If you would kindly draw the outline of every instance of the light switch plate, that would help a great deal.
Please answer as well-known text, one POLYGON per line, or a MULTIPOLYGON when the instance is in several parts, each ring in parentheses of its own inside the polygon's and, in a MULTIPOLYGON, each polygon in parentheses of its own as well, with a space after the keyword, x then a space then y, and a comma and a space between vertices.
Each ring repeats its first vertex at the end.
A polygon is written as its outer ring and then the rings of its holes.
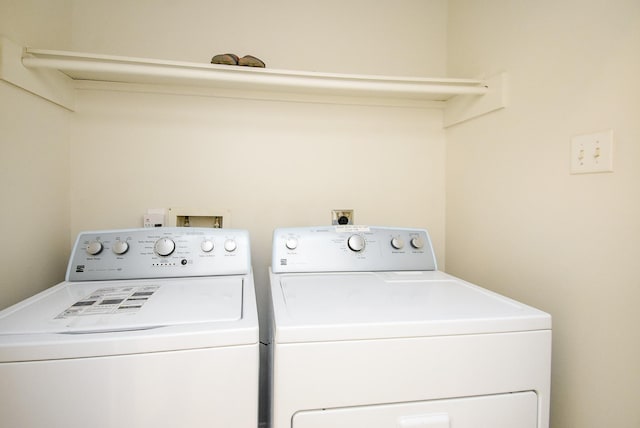
POLYGON ((577 174, 592 173, 609 172, 613 172, 613 129, 589 134, 574 136, 571 141, 571 174, 577 174))

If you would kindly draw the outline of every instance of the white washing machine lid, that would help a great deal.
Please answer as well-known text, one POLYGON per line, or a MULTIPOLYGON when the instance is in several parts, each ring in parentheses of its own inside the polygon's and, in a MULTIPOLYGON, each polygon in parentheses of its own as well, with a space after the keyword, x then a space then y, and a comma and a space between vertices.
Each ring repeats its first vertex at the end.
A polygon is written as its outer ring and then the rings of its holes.
POLYGON ((374 339, 511 332, 551 329, 551 316, 543 312, 441 272, 436 271, 420 272, 376 272, 289 274, 271 274, 275 327, 275 343, 287 343, 344 340, 374 339))
POLYGON ((1 312, 0 317, 0 362, 58 358, 70 358, 191 349, 249 344, 258 342, 258 326, 252 275, 122 281, 63 282, 1 312))

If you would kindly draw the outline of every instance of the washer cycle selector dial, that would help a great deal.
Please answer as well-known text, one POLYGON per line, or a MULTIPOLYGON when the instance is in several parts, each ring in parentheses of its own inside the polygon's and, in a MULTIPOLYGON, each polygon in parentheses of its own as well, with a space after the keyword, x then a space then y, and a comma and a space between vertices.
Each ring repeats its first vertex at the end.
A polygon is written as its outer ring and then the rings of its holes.
POLYGON ((413 237, 410 242, 412 247, 416 249, 422 249, 424 245, 424 244, 423 240, 419 237, 413 237))
POLYGON ((163 256, 169 256, 174 252, 175 248, 175 242, 169 238, 163 237, 156 241, 154 246, 154 250, 158 255, 163 256))
POLYGON ((129 249, 129 245, 126 241, 116 240, 113 245, 112 250, 116 255, 121 255, 125 254, 128 250, 129 249))
POLYGON ((98 240, 93 240, 88 243, 88 244, 86 248, 86 252, 90 255, 97 255, 102 252, 103 248, 103 244, 98 240))
POLYGON ((355 252, 359 252, 363 250, 365 247, 365 239, 360 235, 353 235, 348 238, 348 239, 347 243, 349 248, 350 249, 355 252))

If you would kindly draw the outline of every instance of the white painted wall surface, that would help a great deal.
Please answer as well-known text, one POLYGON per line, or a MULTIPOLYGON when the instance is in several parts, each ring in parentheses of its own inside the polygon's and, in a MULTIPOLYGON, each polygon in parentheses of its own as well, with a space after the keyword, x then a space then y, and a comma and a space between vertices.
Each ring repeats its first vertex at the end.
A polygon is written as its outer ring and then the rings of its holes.
POLYGON ((149 0, 84 0, 74 2, 74 50, 109 54, 179 60, 208 63, 214 54, 232 52, 240 56, 251 54, 263 59, 270 68, 326 72, 439 77, 445 75, 446 44, 445 40, 447 0, 378 0, 374 2, 366 0, 268 0, 189 0, 181 2, 149 0))
POLYGON ((447 129, 446 216, 447 271, 536 306, 553 314, 552 428, 613 426, 631 428, 640 426, 638 391, 640 387, 640 311, 636 310, 640 295, 638 269, 640 233, 640 30, 640 4, 635 0, 603 0, 573 1, 453 0, 449 1, 448 50, 450 75, 459 76, 506 70, 509 74, 510 106, 505 110, 447 129), (604 129, 614 129, 614 173, 570 176, 570 137, 604 129))
MULTIPOLYGON (((70 112, 13 86, 4 81, 0 81, 0 209, 0 233, 4 243, 0 248, 0 309, 13 304, 63 280, 70 246, 69 141, 70 112)), ((19 44, 68 49, 71 38, 71 1, 57 0, 46 2, 35 0, 1 0, 0 5, 0 34, 19 44)))

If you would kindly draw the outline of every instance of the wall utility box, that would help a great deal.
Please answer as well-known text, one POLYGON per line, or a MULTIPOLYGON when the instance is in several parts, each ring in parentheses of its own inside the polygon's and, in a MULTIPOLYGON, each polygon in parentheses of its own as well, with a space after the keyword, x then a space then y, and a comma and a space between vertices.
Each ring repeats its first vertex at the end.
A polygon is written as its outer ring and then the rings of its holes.
POLYGON ((169 208, 167 215, 167 226, 174 227, 199 227, 222 228, 229 228, 231 225, 231 214, 229 210, 216 209, 216 210, 185 208, 169 208))

